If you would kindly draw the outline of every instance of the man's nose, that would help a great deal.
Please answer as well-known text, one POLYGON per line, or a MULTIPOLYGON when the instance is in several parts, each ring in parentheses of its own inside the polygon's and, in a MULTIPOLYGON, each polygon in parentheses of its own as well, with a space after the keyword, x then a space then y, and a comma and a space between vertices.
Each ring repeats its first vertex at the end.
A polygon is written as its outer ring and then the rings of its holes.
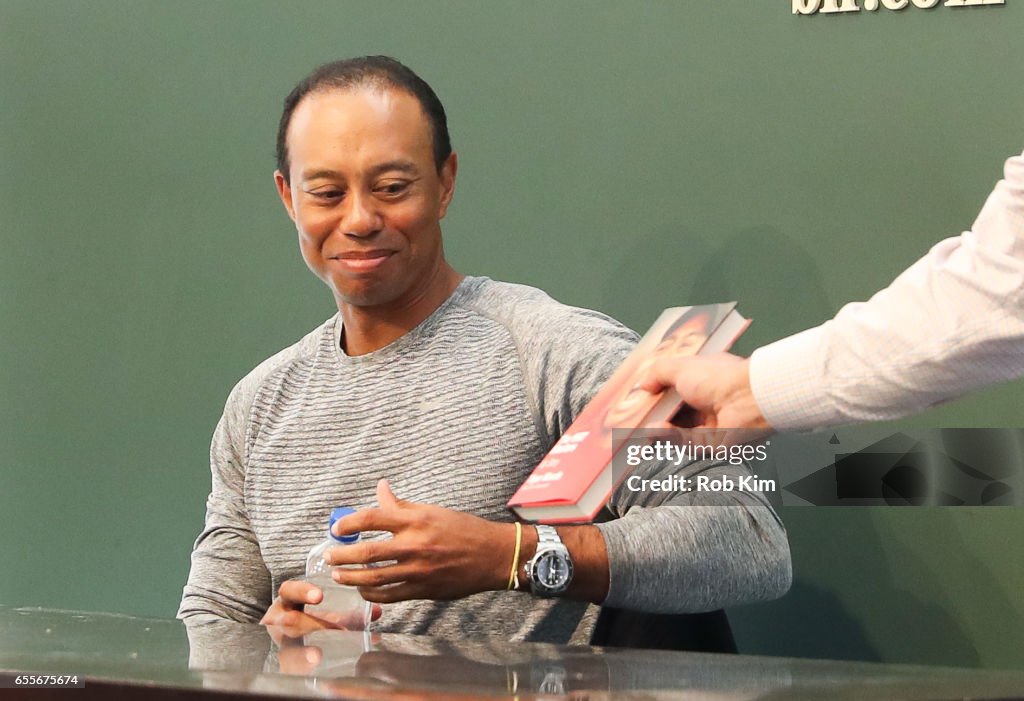
POLYGON ((372 196, 365 194, 351 193, 346 199, 346 208, 341 223, 342 234, 360 237, 370 236, 381 230, 383 224, 380 213, 372 196))

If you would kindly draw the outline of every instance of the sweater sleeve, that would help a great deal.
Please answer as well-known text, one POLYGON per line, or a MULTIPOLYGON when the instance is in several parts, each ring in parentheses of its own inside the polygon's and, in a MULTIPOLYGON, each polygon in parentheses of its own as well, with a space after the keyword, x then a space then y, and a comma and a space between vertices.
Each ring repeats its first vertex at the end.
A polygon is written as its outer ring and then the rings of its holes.
POLYGON ((756 401, 767 420, 778 430, 796 430, 854 422, 886 420, 909 415, 973 390, 1024 375, 1024 154, 1007 160, 1003 179, 997 184, 970 230, 941 242, 867 302, 845 305, 832 321, 756 350, 750 361, 750 382, 756 401))
POLYGON ((205 524, 195 543, 191 558, 191 567, 177 617, 192 623, 215 619, 228 619, 241 622, 258 622, 272 601, 271 579, 246 512, 244 490, 246 426, 251 398, 244 380, 231 393, 213 437, 210 453, 212 488, 207 500, 205 524))
MULTIPOLYGON (((605 541, 609 558, 610 578, 609 592, 602 605, 658 613, 697 613, 745 603, 770 600, 780 597, 790 588, 792 573, 788 538, 779 518, 762 493, 748 489, 719 492, 632 490, 628 479, 615 493, 608 507, 616 519, 598 525, 605 541)), ((728 478, 735 482, 753 476, 746 464, 701 461, 678 468, 667 462, 642 475, 647 479, 660 480, 672 475, 687 479, 692 485, 698 476, 714 479, 728 478)))
POLYGON ((526 321, 527 330, 520 330, 520 356, 524 363, 524 376, 528 395, 535 414, 535 420, 546 444, 550 446, 567 430, 577 416, 611 376, 636 345, 639 336, 622 324, 599 312, 561 306, 547 310, 526 321))

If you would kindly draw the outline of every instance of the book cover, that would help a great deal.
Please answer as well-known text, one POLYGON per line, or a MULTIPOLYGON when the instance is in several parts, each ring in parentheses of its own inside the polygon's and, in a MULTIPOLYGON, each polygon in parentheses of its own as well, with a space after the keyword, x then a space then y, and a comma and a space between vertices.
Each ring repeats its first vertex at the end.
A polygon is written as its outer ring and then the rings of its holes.
POLYGON ((644 426, 661 424, 670 419, 683 404, 677 393, 670 390, 655 396, 636 387, 637 380, 649 366, 660 358, 726 350, 750 322, 735 310, 735 302, 665 309, 638 344, 577 417, 508 502, 508 506, 523 519, 548 523, 589 522, 607 501, 615 487, 611 468, 616 446, 613 442, 613 430, 619 429, 620 446, 631 431, 644 426))

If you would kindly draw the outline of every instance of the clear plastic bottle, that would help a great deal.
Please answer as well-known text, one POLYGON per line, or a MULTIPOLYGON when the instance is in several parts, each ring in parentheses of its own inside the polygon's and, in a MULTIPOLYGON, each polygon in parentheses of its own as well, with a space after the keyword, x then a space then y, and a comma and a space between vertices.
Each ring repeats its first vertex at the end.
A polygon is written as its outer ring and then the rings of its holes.
MULTIPOLYGON (((321 543, 311 549, 307 557, 306 580, 315 585, 323 592, 323 600, 318 604, 306 604, 303 610, 314 615, 337 623, 350 630, 367 630, 370 624, 371 604, 363 599, 355 587, 339 584, 330 576, 334 567, 324 559, 327 549, 358 543, 360 539, 360 533, 349 534, 342 536, 334 536, 331 530, 336 521, 356 511, 349 507, 334 508, 330 516, 327 532, 328 537, 321 543)), ((341 565, 337 567, 363 568, 363 565, 341 565)))

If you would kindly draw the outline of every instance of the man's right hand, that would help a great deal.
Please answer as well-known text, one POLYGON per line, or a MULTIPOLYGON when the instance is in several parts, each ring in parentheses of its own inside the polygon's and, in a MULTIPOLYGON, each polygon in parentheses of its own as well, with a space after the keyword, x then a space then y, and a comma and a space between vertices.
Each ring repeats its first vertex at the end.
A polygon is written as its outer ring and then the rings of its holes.
MULTIPOLYGON (((362 630, 364 624, 361 612, 347 615, 329 612, 306 613, 302 608, 307 604, 316 604, 322 601, 324 592, 312 583, 299 579, 284 581, 279 590, 279 595, 273 602, 259 623, 267 627, 271 636, 279 645, 288 639, 301 638, 314 630, 333 629, 362 630)), ((380 618, 382 610, 380 606, 375 604, 371 610, 371 621, 380 618)))

